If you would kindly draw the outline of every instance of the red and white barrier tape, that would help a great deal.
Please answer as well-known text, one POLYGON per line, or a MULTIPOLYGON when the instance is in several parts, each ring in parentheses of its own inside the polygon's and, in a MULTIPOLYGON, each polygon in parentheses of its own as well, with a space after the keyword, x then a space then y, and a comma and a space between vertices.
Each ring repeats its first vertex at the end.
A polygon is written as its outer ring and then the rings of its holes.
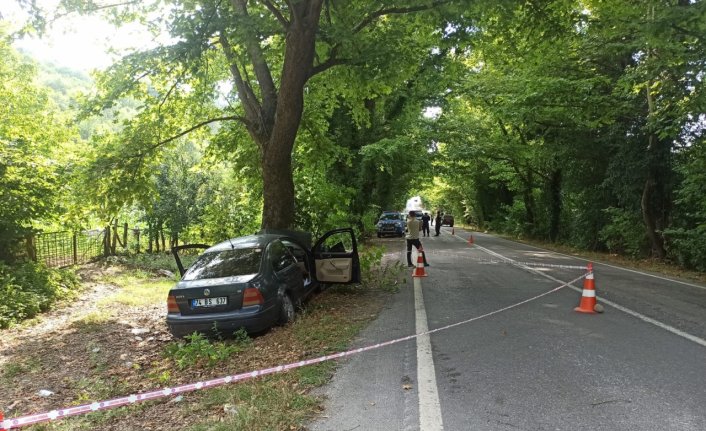
POLYGON ((424 250, 427 255, 436 255, 445 256, 460 257, 474 262, 490 264, 505 264, 519 266, 523 266, 543 268, 566 269, 587 271, 587 266, 553 264, 534 262, 524 262, 507 259, 506 260, 498 259, 481 258, 468 255, 464 250, 457 253, 448 252, 428 251, 424 250))
POLYGON ((102 401, 40 413, 8 419, 0 422, 0 431, 3 431, 35 424, 93 412, 115 408, 203 389, 224 385, 319 363, 330 360, 342 358, 363 352, 376 349, 459 326, 497 314, 530 302, 555 292, 584 278, 586 274, 551 290, 517 303, 479 316, 431 330, 388 341, 346 351, 268 368, 179 386, 102 401))

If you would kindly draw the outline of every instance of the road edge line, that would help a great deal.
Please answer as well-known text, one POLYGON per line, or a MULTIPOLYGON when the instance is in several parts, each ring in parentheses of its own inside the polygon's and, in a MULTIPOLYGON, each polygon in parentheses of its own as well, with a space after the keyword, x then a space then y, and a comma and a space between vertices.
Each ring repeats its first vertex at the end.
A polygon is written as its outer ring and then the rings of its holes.
MULTIPOLYGON (((443 426, 433 355, 429 333, 417 337, 417 388, 419 403, 419 429, 427 431, 443 431, 443 426)), ((428 333, 428 322, 423 297, 421 279, 415 276, 414 281, 415 315, 415 323, 416 333, 428 333)))

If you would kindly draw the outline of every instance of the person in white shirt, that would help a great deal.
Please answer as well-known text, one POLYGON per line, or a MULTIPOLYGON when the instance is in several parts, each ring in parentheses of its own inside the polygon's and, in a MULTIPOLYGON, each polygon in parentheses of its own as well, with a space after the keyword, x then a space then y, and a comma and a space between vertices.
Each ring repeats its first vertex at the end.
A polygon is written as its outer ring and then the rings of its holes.
MULTIPOLYGON (((414 267, 414 266, 411 260, 412 246, 414 245, 419 253, 422 248, 422 245, 419 239, 419 233, 421 229, 420 222, 416 217, 414 211, 410 211, 407 218, 407 232, 406 236, 407 258, 408 267, 414 267)), ((430 266, 426 260, 425 252, 421 252, 423 258, 424 266, 430 266)))

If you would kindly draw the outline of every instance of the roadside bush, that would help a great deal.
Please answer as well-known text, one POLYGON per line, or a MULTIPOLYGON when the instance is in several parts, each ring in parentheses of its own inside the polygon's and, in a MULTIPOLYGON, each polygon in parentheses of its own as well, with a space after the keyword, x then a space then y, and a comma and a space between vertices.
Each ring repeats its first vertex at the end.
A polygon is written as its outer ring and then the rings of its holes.
POLYGON ((251 340, 243 328, 241 328, 233 334, 232 340, 222 341, 214 341, 210 340, 205 336, 196 332, 186 337, 182 340, 175 341, 166 346, 164 356, 173 360, 178 369, 182 370, 199 364, 210 367, 228 359, 235 353, 243 351, 251 344, 251 340))
POLYGON ((51 269, 42 264, 30 262, 24 264, 9 266, 0 262, 0 328, 6 328, 11 325, 33 317, 42 312, 48 310, 58 299, 69 299, 75 296, 79 287, 79 283, 74 273, 69 270, 51 269))
POLYGON ((361 236, 372 236, 376 231, 376 227, 381 211, 376 205, 372 208, 367 210, 361 217, 361 236))
POLYGON ((517 200, 511 205, 502 205, 501 212, 497 214, 496 218, 487 222, 490 230, 501 232, 516 237, 520 237, 529 230, 525 220, 526 216, 525 206, 523 202, 517 200))
POLYGON ((599 237, 603 241, 610 252, 626 255, 636 258, 646 256, 649 246, 643 223, 640 214, 617 208, 611 207, 604 210, 611 221, 600 230, 599 237))
POLYGON ((385 251, 385 247, 367 245, 359 250, 362 284, 363 287, 375 289, 376 288, 392 292, 396 292, 399 288, 398 280, 402 271, 403 267, 398 260, 391 262, 383 262, 383 258, 385 251))
POLYGON ((673 229, 665 231, 665 235, 667 239, 666 245, 669 258, 675 261, 686 268, 702 271, 706 271, 706 249, 703 244, 706 244, 706 225, 702 224, 693 229, 673 229))
POLYGON ((380 266, 385 249, 380 246, 366 246, 364 247, 360 247, 359 252, 361 271, 361 277, 365 280, 369 278, 374 268, 380 266))

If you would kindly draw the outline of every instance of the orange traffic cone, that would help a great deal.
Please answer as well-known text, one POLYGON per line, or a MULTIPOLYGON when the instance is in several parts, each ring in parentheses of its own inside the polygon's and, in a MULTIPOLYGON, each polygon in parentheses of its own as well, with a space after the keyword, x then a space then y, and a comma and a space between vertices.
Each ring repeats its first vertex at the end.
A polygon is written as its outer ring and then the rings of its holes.
POLYGON ((423 254, 423 248, 421 247, 418 249, 417 262, 416 266, 412 274, 413 277, 426 277, 428 276, 425 270, 423 254))
POLYGON ((471 235, 468 240, 468 244, 473 245, 474 243, 474 239, 472 235, 471 235))
POLYGON ((584 280, 582 295, 579 306, 574 309, 577 312, 593 314, 597 312, 594 309, 596 305, 596 296, 592 263, 589 263, 587 267, 587 273, 584 280))

